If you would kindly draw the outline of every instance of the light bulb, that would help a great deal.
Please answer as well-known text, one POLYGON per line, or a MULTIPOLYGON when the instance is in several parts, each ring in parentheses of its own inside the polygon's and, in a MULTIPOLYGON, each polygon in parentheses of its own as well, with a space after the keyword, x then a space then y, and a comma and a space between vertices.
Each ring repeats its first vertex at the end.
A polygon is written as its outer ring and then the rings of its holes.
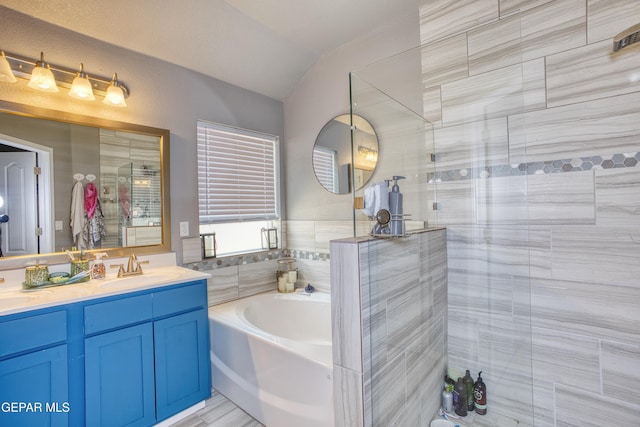
POLYGON ((43 52, 41 52, 41 57, 40 61, 37 61, 31 75, 31 78, 28 84, 28 87, 45 92, 59 92, 52 72, 49 68, 49 66, 43 59, 43 52))
POLYGON ((69 96, 77 99, 86 100, 95 100, 91 83, 86 74, 83 70, 83 65, 81 62, 80 66, 80 70, 77 75, 74 79, 71 88, 69 92, 69 96))
POLYGON ((107 90, 103 103, 111 106, 120 107, 126 107, 127 105, 125 101, 124 93, 123 89, 119 85, 117 79, 117 74, 114 73, 113 78, 110 85, 107 90))
POLYGON ((16 78, 6 57, 4 51, 0 51, 1 55, 0 56, 0 82, 4 82, 11 83, 16 82, 16 78))

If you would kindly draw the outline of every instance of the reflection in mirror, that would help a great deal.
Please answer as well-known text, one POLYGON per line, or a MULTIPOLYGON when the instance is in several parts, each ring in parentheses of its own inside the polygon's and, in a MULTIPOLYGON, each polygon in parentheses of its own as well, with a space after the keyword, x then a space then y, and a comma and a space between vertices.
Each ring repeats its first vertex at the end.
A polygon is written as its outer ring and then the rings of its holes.
MULTIPOLYGON (((329 191, 336 194, 348 194, 351 190, 352 164, 350 114, 343 114, 332 119, 321 130, 314 145, 312 162, 316 177, 322 186, 329 191)), ((376 167, 379 147, 377 137, 373 128, 369 122, 361 116, 353 115, 353 123, 354 127, 353 138, 354 153, 353 160, 353 177, 356 190, 361 188, 368 182, 376 167)))
POLYGON ((0 195, 5 201, 0 213, 8 216, 8 222, 0 225, 0 247, 3 253, 0 269, 20 267, 37 259, 51 263, 65 262, 65 258, 54 254, 73 248, 111 252, 111 256, 124 255, 135 250, 136 254, 163 252, 170 250, 168 214, 168 131, 164 130, 56 112, 2 102, 1 107, 13 107, 0 113, 0 195), (10 265, 6 261, 18 259, 10 265))

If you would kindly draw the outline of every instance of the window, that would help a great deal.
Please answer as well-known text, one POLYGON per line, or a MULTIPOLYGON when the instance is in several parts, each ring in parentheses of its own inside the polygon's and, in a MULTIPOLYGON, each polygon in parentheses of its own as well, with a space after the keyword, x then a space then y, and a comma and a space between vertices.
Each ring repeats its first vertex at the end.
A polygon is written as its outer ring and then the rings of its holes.
POLYGON ((337 151, 318 146, 315 146, 313 150, 313 158, 312 160, 315 173, 318 180, 323 187, 335 193, 338 193, 337 182, 337 151))
POLYGON ((197 121, 199 218, 201 234, 216 233, 217 256, 258 251, 263 249, 263 229, 279 228, 278 159, 278 137, 208 122, 197 121))

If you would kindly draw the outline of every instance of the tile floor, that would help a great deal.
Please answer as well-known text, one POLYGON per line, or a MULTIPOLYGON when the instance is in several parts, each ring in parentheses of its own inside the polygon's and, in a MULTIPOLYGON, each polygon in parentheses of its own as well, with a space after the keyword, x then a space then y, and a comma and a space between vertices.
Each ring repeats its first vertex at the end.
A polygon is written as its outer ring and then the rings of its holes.
POLYGON ((206 402, 206 406, 197 412, 173 425, 172 427, 265 427, 215 390, 213 394, 206 402))

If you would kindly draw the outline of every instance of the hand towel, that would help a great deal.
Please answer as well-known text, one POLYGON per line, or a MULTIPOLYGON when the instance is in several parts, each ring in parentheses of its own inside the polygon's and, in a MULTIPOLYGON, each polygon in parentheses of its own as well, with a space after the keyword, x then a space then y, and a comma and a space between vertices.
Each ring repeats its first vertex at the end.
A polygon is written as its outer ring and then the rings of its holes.
POLYGON ((79 235, 81 234, 84 228, 85 222, 84 193, 84 189, 81 181, 77 181, 72 188, 71 210, 70 217, 70 223, 73 241, 77 244, 79 235))

